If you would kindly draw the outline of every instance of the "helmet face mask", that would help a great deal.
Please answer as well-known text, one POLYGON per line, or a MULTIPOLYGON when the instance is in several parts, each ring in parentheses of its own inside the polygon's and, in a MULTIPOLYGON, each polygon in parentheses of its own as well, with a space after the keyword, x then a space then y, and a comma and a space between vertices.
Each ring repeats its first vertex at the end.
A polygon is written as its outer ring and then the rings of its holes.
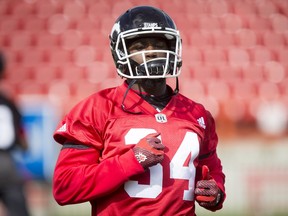
POLYGON ((129 79, 142 79, 144 78, 153 79, 175 77, 179 76, 181 70, 182 62, 181 55, 182 51, 182 47, 180 35, 172 19, 162 11, 156 8, 145 6, 140 6, 129 10, 118 18, 112 29, 110 37, 110 44, 113 58, 119 75, 129 79), (128 47, 129 41, 142 38, 160 38, 166 41, 168 45, 168 49, 143 50, 131 53, 128 52, 128 47), (153 59, 146 59, 147 52, 157 54, 161 53, 161 57, 157 57, 153 59), (142 56, 142 63, 138 63, 132 59, 136 56, 142 56))

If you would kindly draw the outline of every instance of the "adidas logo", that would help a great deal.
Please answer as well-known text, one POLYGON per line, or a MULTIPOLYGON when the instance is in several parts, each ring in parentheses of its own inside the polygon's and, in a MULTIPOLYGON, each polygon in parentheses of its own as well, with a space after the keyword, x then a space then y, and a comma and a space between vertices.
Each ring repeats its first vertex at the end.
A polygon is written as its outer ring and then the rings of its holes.
POLYGON ((206 129, 206 124, 205 126, 204 118, 202 117, 198 118, 197 120, 200 126, 201 127, 205 129, 206 129))
POLYGON ((60 127, 57 131, 60 132, 65 132, 66 130, 66 122, 64 125, 60 127))

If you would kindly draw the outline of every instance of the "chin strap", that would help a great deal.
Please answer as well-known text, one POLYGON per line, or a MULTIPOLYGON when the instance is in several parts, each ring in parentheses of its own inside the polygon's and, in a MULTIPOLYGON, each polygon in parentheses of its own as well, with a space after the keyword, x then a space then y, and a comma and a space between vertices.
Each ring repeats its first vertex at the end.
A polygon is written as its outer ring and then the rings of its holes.
POLYGON ((129 91, 132 87, 137 81, 137 79, 133 79, 133 81, 132 79, 130 83, 129 81, 129 84, 124 95, 121 105, 122 110, 125 112, 132 114, 141 114, 141 112, 134 112, 127 110, 125 104, 124 106, 124 102, 126 98, 129 91))
MULTIPOLYGON (((125 105, 124 104, 126 98, 129 91, 132 87, 137 81, 137 79, 134 79, 130 81, 125 93, 123 97, 122 104, 121 102, 121 107, 123 111, 131 114, 140 114, 143 112, 135 112, 127 110, 125 105)), ((176 86, 173 92, 174 96, 175 95, 179 93, 179 80, 177 76, 176 78, 176 86)))
POLYGON ((177 76, 176 78, 176 86, 174 90, 174 95, 175 95, 179 93, 179 80, 177 76))

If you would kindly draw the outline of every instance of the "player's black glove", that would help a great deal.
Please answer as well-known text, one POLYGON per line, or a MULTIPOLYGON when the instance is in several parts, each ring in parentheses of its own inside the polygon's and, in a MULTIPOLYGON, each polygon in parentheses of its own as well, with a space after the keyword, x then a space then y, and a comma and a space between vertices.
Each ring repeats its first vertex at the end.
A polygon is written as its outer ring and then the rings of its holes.
POLYGON ((202 180, 198 181, 196 185, 195 192, 196 198, 195 198, 199 205, 205 208, 214 207, 218 204, 221 199, 222 193, 218 186, 217 185, 216 181, 210 176, 209 171, 209 169, 205 164, 202 168, 202 180))
POLYGON ((162 141, 156 137, 160 135, 159 133, 152 133, 141 139, 133 148, 134 153, 136 158, 141 165, 145 169, 149 167, 153 166, 159 163, 163 160, 164 156, 164 151, 162 150, 166 147, 160 142, 162 141))

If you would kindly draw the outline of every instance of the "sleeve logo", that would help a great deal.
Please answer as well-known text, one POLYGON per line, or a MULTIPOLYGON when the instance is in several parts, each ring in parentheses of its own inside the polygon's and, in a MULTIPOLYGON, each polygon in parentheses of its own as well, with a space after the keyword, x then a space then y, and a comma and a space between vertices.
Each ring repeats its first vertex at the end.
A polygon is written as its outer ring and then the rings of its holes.
POLYGON ((66 123, 60 127, 57 131, 60 132, 65 132, 66 130, 66 123))
POLYGON ((206 127, 205 122, 203 117, 201 117, 197 119, 198 122, 200 126, 201 127, 205 129, 206 127))

